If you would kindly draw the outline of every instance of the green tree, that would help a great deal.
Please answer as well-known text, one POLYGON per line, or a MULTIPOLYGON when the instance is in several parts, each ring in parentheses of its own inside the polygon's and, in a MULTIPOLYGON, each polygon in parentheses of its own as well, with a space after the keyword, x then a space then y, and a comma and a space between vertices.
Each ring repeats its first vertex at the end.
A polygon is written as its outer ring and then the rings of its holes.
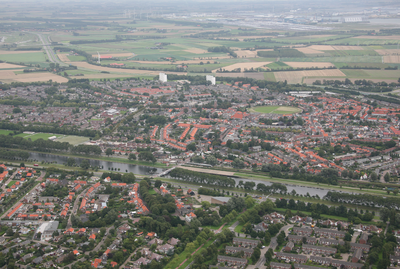
POLYGON ((80 167, 86 170, 90 168, 90 164, 88 160, 86 159, 82 160, 82 161, 80 165, 80 167))
POLYGON ((113 155, 113 150, 111 148, 107 148, 105 152, 106 155, 108 156, 113 155))
POLYGON ((390 177, 389 173, 386 173, 384 176, 384 178, 385 182, 389 182, 390 181, 390 177))
POLYGON ((137 159, 135 154, 134 153, 130 153, 128 157, 129 160, 136 160, 137 159))

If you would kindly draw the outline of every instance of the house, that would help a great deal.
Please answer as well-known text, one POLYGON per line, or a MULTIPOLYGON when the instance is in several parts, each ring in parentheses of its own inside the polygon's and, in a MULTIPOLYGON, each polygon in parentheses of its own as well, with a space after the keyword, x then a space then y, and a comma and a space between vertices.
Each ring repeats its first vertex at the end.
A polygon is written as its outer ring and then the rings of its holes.
POLYGON ((186 214, 185 219, 187 222, 191 222, 192 219, 196 218, 196 216, 193 212, 189 212, 191 213, 186 214))
POLYGON ((368 241, 368 234, 366 233, 362 233, 360 237, 359 242, 361 244, 366 244, 368 241))
POLYGON ((330 265, 332 261, 332 259, 331 258, 315 256, 310 256, 310 260, 313 262, 317 263, 321 265, 330 265))
POLYGON ((370 246, 366 244, 352 243, 350 243, 351 249, 353 251, 359 249, 363 250, 361 251, 369 252, 370 248, 370 246))
POLYGON ((254 250, 252 249, 240 247, 226 246, 225 251, 226 254, 233 254, 238 253, 242 251, 243 251, 244 256, 247 258, 249 257, 253 254, 254 250))
POLYGON ((270 268, 273 269, 291 269, 291 264, 281 263, 274 262, 270 262, 270 268))
POLYGON ((352 257, 351 262, 356 263, 362 258, 363 252, 361 249, 357 249, 354 253, 352 257))
POLYGON ((337 251, 337 249, 335 248, 326 247, 311 245, 304 244, 302 247, 303 252, 307 253, 318 254, 328 255, 335 254, 337 251))
POLYGON ((246 266, 247 262, 247 259, 245 259, 233 257, 218 255, 217 259, 218 261, 218 263, 226 263, 230 266, 246 266))
POLYGON ((95 259, 91 264, 91 266, 95 267, 93 268, 98 268, 99 264, 100 265, 102 261, 101 259, 95 259))
POLYGON ((294 264, 294 268, 297 269, 325 269, 321 267, 310 266, 301 264, 294 264))
POLYGON ((333 238, 338 238, 342 239, 345 237, 345 233, 344 231, 340 231, 336 230, 323 228, 319 229, 320 228, 315 228, 314 231, 317 236, 333 238))
POLYGON ((32 262, 35 264, 41 264, 43 262, 43 258, 42 257, 39 257, 35 258, 32 262))
POLYGON ((286 260, 286 262, 291 261, 289 262, 305 263, 307 261, 307 257, 304 255, 300 255, 288 253, 279 252, 275 254, 277 259, 286 260))
POLYGON ((25 264, 29 259, 33 257, 33 253, 29 253, 29 254, 24 255, 21 259, 25 264))
POLYGON ((150 246, 154 244, 158 245, 162 245, 163 244, 163 240, 155 238, 151 240, 147 243, 149 246, 150 246))
POLYGON ((303 228, 295 227, 294 226, 293 231, 295 234, 300 235, 311 236, 311 235, 313 231, 312 229, 308 228, 303 228))
POLYGON ((261 242, 258 240, 247 239, 243 238, 236 237, 234 238, 233 239, 233 244, 236 245, 244 247, 249 247, 254 248, 261 242))
POLYGON ((285 247, 284 246, 284 251, 287 252, 291 252, 294 247, 294 245, 293 241, 289 241, 285 247))
POLYGON ((174 246, 167 244, 163 244, 165 245, 161 245, 157 247, 157 251, 164 254, 172 255, 174 252, 174 246))
POLYGON ((396 262, 399 263, 400 263, 400 256, 390 255, 390 261, 392 264, 396 262))
POLYGON ((167 241, 168 244, 175 246, 180 242, 180 240, 172 237, 172 238, 167 241))
POLYGON ((140 258, 137 260, 133 262, 134 266, 138 268, 140 268, 142 264, 145 265, 149 264, 151 261, 149 259, 141 257, 142 258, 140 258))
POLYGON ((334 245, 344 245, 344 241, 343 240, 339 240, 326 238, 320 238, 319 241, 320 244, 323 245, 327 246, 334 245))
POLYGON ((351 269, 361 269, 363 265, 364 264, 359 263, 355 263, 342 261, 338 260, 332 260, 332 266, 340 268, 351 269))

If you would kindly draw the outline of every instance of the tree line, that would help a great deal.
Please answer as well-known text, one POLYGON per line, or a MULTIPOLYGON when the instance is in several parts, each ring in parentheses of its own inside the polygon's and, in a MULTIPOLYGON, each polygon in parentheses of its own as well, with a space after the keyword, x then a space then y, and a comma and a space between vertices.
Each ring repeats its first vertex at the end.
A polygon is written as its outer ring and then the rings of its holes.
POLYGON ((357 194, 345 193, 333 192, 329 191, 324 198, 325 199, 333 202, 346 203, 369 206, 374 207, 383 207, 400 209, 400 198, 394 197, 387 197, 365 194, 357 194))
POLYGON ((180 168, 176 168, 170 172, 170 176, 173 178, 177 178, 181 180, 198 183, 202 183, 212 185, 227 187, 235 187, 235 180, 226 176, 215 175, 197 172, 184 169, 180 168))
POLYGON ((0 147, 7 148, 18 148, 30 150, 46 152, 57 151, 62 151, 66 152, 70 151, 76 154, 83 154, 90 155, 92 154, 97 155, 101 155, 101 150, 99 146, 93 145, 80 145, 74 146, 66 142, 60 142, 49 140, 45 140, 41 138, 34 141, 29 140, 22 137, 6 135, 0 135, 0 147))

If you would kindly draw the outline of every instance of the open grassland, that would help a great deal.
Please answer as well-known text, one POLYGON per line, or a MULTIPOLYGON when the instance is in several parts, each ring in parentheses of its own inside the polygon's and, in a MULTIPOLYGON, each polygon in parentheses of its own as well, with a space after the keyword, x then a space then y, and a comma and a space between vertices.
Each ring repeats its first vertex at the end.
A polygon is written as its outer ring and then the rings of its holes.
POLYGON ((38 133, 30 134, 22 133, 22 134, 15 135, 21 137, 22 137, 26 139, 28 139, 28 138, 33 141, 34 141, 41 138, 42 139, 46 140, 50 137, 54 136, 58 137, 62 137, 63 135, 54 134, 48 133, 38 133))
POLYGON ((15 71, 22 71, 22 68, 21 70, 7 71, 1 71, 0 69, 0 81, 8 82, 30 82, 43 81, 45 82, 51 80, 55 82, 61 83, 68 82, 68 79, 64 77, 48 72, 38 72, 26 73, 16 74, 15 71))
POLYGON ((375 49, 376 52, 380 55, 399 55, 400 53, 400 49, 375 49))
POLYGON ((268 113, 279 114, 290 114, 297 113, 301 112, 301 109, 293 107, 285 106, 263 106, 259 107, 254 107, 249 110, 250 112, 254 112, 268 114, 268 113))
POLYGON ((45 62, 46 60, 45 54, 42 52, 34 52, 26 53, 28 52, 24 52, 22 53, 2 54, 0 54, 0 60, 9 62, 20 63, 30 63, 45 62))
POLYGON ((353 38, 360 39, 367 39, 384 40, 400 40, 400 35, 393 35, 389 36, 358 36, 353 38))
POLYGON ((0 129, 0 135, 8 135, 8 134, 13 132, 14 131, 0 129))
POLYGON ((75 145, 87 142, 89 141, 89 139, 88 137, 76 136, 69 135, 65 135, 63 136, 57 137, 56 141, 59 142, 67 142, 73 145, 75 145))

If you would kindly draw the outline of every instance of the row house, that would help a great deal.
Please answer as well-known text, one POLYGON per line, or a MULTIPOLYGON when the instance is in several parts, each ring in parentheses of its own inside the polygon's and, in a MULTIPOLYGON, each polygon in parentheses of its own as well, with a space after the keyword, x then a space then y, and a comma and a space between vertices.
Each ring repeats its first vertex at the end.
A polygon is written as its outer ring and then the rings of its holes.
POLYGON ((332 260, 332 261, 331 265, 338 268, 353 269, 361 269, 363 266, 364 265, 360 263, 344 262, 346 261, 336 260, 332 260))
POLYGON ((294 268, 297 269, 324 269, 326 268, 318 267, 311 266, 300 264, 294 264, 294 268))
POLYGON ((226 246, 225 252, 227 253, 225 254, 233 254, 238 253, 242 251, 243 251, 244 255, 246 258, 251 256, 253 254, 254 250, 252 249, 240 247, 226 246))
POLYGON ((303 252, 305 252, 315 254, 320 254, 329 255, 334 254, 338 251, 337 250, 336 248, 325 247, 312 245, 303 245, 302 248, 303 252))
POLYGON ((323 245, 327 246, 334 245, 344 245, 344 241, 343 240, 339 240, 326 238, 320 238, 319 241, 320 244, 323 245))
POLYGON ((316 256, 310 256, 310 260, 313 262, 317 263, 321 265, 330 265, 332 261, 332 259, 331 258, 316 256))
POLYGON ((234 245, 238 245, 244 247, 248 247, 253 248, 257 247, 257 245, 261 242, 258 240, 254 240, 242 238, 236 237, 234 238, 233 239, 233 243, 234 245))
POLYGON ((288 235, 288 240, 293 242, 296 243, 301 243, 303 242, 303 238, 305 237, 306 238, 306 242, 307 244, 311 244, 313 245, 317 244, 317 238, 311 237, 300 236, 296 235, 288 235))
POLYGON ((321 229, 315 228, 317 229, 314 229, 316 235, 326 237, 335 238, 339 238, 343 239, 345 236, 345 232, 331 229, 327 229, 323 228, 321 229))
POLYGON ((399 263, 400 263, 400 256, 398 256, 390 255, 390 261, 392 264, 396 262, 399 263))
POLYGON ((272 262, 270 264, 270 268, 273 269, 291 269, 291 264, 282 263, 272 262))
POLYGON ((363 251, 361 249, 357 249, 354 253, 352 257, 351 262, 356 263, 361 259, 363 255, 363 251))
POLYGON ((225 262, 230 266, 246 266, 247 262, 247 259, 245 259, 233 257, 218 255, 218 263, 225 263, 225 262))
POLYGON ((366 244, 368 241, 368 234, 366 233, 362 233, 359 239, 359 243, 362 244, 366 244))
POLYGON ((282 260, 291 261, 289 262, 305 263, 307 261, 307 257, 304 255, 300 255, 288 253, 278 252, 276 255, 277 258, 282 260))
POLYGON ((352 243, 350 243, 351 249, 353 251, 359 249, 363 250, 361 251, 369 252, 370 248, 370 246, 366 244, 352 243))
POLYGON ((304 228, 294 227, 292 231, 298 235, 300 235, 311 236, 311 235, 313 231, 312 229, 308 228, 304 228))

